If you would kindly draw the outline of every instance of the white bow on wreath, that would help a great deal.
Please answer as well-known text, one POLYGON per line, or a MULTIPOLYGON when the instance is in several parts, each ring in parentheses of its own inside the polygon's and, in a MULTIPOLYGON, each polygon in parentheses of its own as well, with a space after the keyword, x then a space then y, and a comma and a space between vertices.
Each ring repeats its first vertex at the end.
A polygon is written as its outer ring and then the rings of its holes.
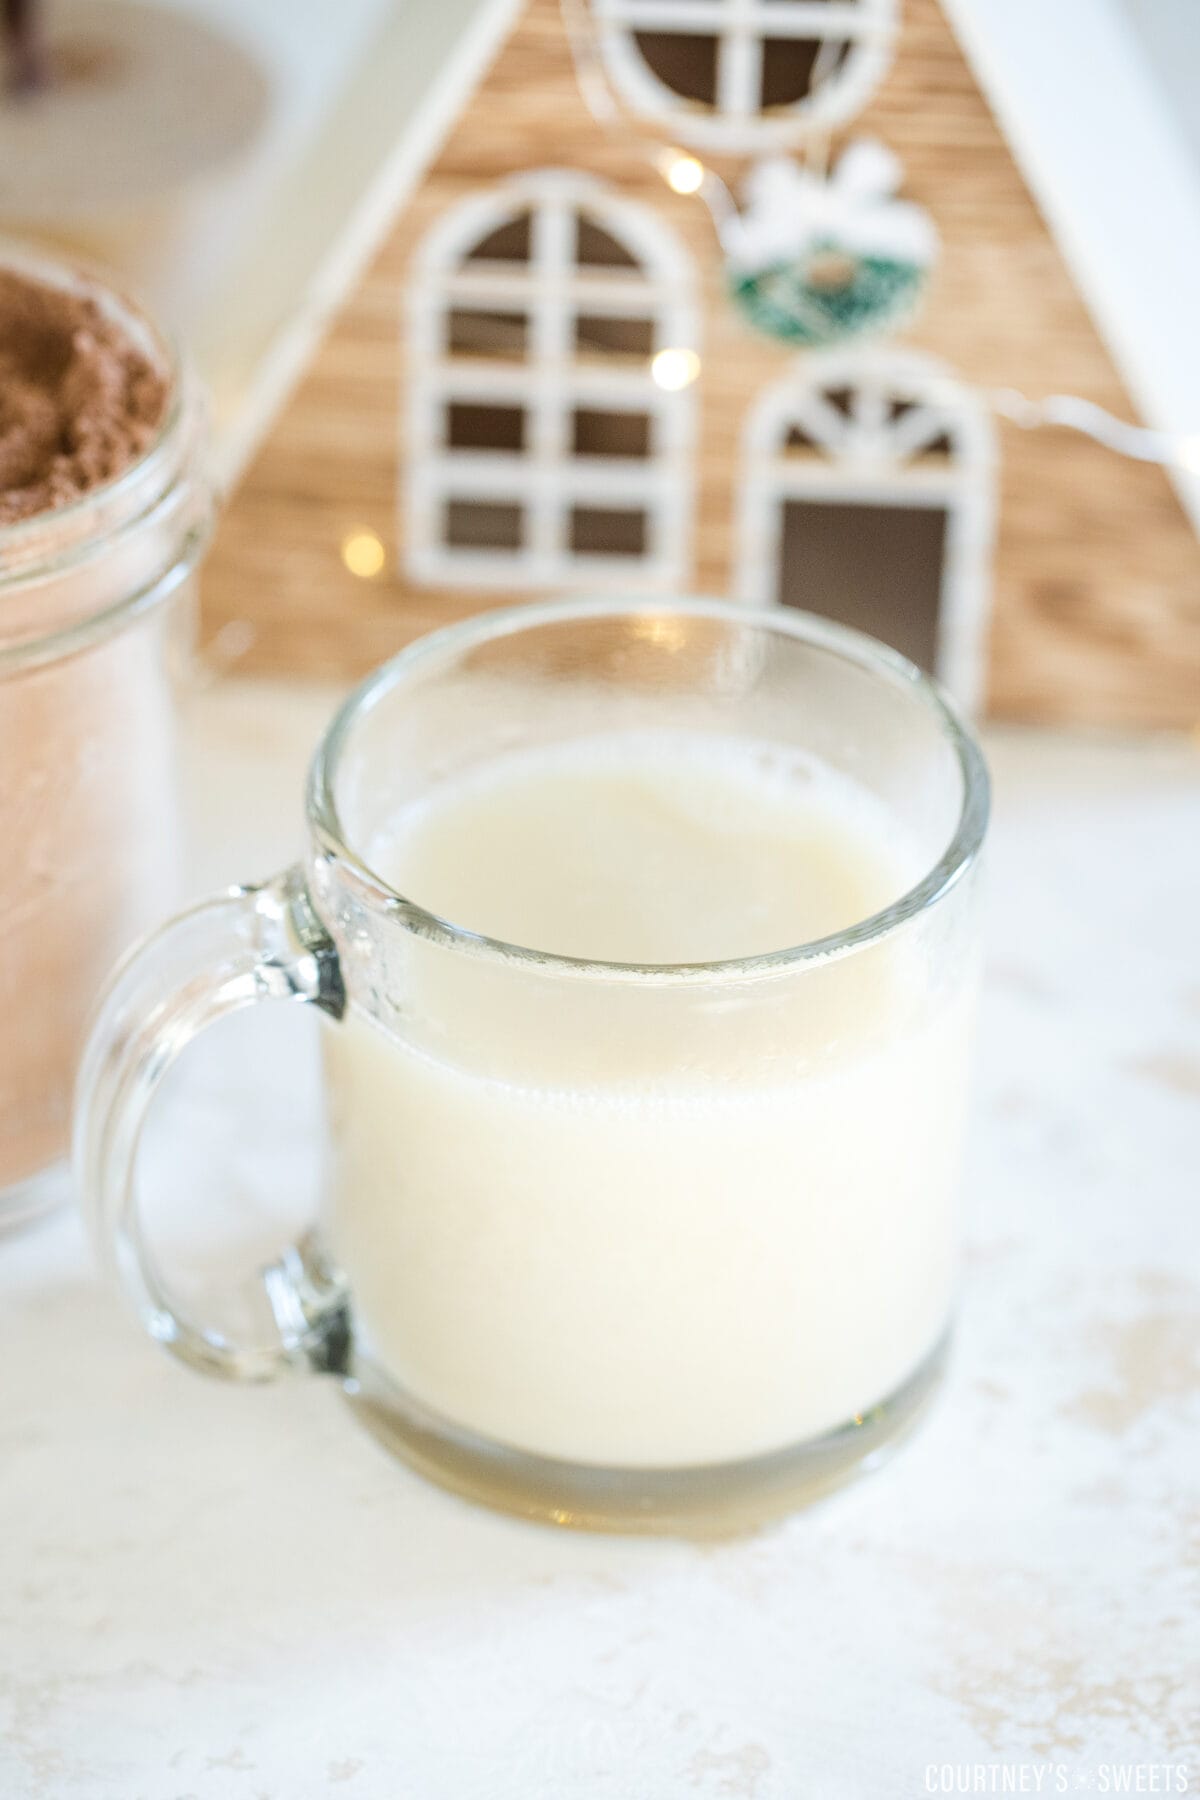
POLYGON ((781 156, 758 162, 747 179, 745 208, 726 222, 722 235, 734 296, 759 328, 794 342, 824 343, 894 324, 912 310, 937 253, 937 235, 929 214, 917 204, 894 197, 902 179, 901 163, 882 142, 864 139, 849 145, 830 174, 823 178, 781 156))

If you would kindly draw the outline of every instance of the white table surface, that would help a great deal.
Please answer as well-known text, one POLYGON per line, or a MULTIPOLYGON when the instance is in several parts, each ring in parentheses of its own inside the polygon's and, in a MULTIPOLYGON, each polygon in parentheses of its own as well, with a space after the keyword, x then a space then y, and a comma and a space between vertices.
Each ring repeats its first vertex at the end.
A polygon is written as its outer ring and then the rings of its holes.
MULTIPOLYGON (((142 1339, 95 1279, 79 1223, 69 1210, 0 1243, 0 1795, 5 1800, 594 1800, 832 1800, 919 1795, 949 1779, 1034 1792, 1174 1791, 1161 1765, 1187 1765, 1190 1790, 1200 1787, 1194 1540, 1197 1457, 1197 1194, 1200 1159, 1200 748, 1183 742, 1122 744, 1007 733, 990 740, 998 798, 991 864, 990 953, 968 1187, 970 1249, 953 1372, 926 1426, 883 1471, 774 1528, 720 1545, 578 1536, 491 1516, 424 1484, 357 1427, 332 1384, 314 1379, 240 1390, 188 1373, 142 1339)), ((148 1152, 174 1242, 247 1253, 304 1211, 311 1185, 312 1073, 299 1012, 232 1021, 178 1084, 148 1152)), ((300 844, 300 771, 332 699, 328 693, 227 681, 192 703, 188 737, 198 885, 267 873, 300 844)))

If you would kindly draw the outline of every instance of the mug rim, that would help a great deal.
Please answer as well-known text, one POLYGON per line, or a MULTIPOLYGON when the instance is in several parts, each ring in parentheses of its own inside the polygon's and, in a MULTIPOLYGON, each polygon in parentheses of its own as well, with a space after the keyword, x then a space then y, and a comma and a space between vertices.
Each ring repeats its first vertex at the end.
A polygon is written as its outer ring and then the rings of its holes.
POLYGON ((796 608, 703 598, 614 596, 595 598, 560 598, 485 611, 417 638, 361 681, 340 705, 323 734, 310 764, 305 807, 318 853, 349 869, 381 906, 419 936, 465 951, 548 973, 655 984, 691 983, 751 979, 838 959, 879 942, 940 901, 964 878, 979 856, 990 812, 990 782, 985 760, 976 739, 938 683, 900 653, 864 633, 796 608), (342 754, 355 727, 400 683, 424 663, 452 660, 474 646, 545 626, 591 618, 667 615, 749 626, 825 650, 893 687, 916 695, 955 757, 963 786, 957 822, 944 851, 923 876, 889 905, 834 934, 751 956, 703 962, 633 963, 574 957, 515 944, 461 927, 404 896, 381 877, 348 841, 339 815, 334 789, 342 754))

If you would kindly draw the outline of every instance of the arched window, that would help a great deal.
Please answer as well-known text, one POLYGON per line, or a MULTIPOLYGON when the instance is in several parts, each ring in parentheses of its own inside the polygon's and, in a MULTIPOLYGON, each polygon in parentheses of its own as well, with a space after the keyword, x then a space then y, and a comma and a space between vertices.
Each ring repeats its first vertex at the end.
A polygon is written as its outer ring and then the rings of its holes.
POLYGON ((691 260, 658 215, 620 198, 593 178, 562 171, 538 171, 469 198, 445 215, 423 242, 412 277, 404 541, 408 572, 425 583, 472 587, 586 587, 592 584, 669 588, 686 579, 690 554, 697 318, 691 260))
POLYGON ((798 123, 824 129, 841 124, 860 110, 888 67, 897 23, 897 0, 590 0, 601 52, 611 82, 634 112, 657 121, 682 141, 733 152, 767 149, 795 131, 798 123))
POLYGON ((990 419, 971 391, 933 360, 908 352, 855 350, 802 357, 790 375, 767 390, 749 416, 744 440, 737 592, 750 602, 791 604, 850 624, 886 641, 938 676, 966 709, 982 699, 993 509, 994 449, 990 419))

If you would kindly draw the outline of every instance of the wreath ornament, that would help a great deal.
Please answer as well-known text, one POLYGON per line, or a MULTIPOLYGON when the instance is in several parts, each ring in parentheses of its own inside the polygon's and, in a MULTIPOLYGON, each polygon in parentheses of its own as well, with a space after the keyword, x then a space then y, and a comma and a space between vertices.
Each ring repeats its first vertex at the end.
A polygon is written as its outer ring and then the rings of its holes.
POLYGON ((722 232, 729 290, 736 305, 758 331, 797 346, 824 346, 897 327, 915 312, 937 254, 937 234, 929 214, 915 203, 895 198, 903 174, 898 158, 880 142, 864 138, 849 145, 830 174, 822 177, 782 156, 757 162, 746 179, 744 208, 728 219, 722 232))

